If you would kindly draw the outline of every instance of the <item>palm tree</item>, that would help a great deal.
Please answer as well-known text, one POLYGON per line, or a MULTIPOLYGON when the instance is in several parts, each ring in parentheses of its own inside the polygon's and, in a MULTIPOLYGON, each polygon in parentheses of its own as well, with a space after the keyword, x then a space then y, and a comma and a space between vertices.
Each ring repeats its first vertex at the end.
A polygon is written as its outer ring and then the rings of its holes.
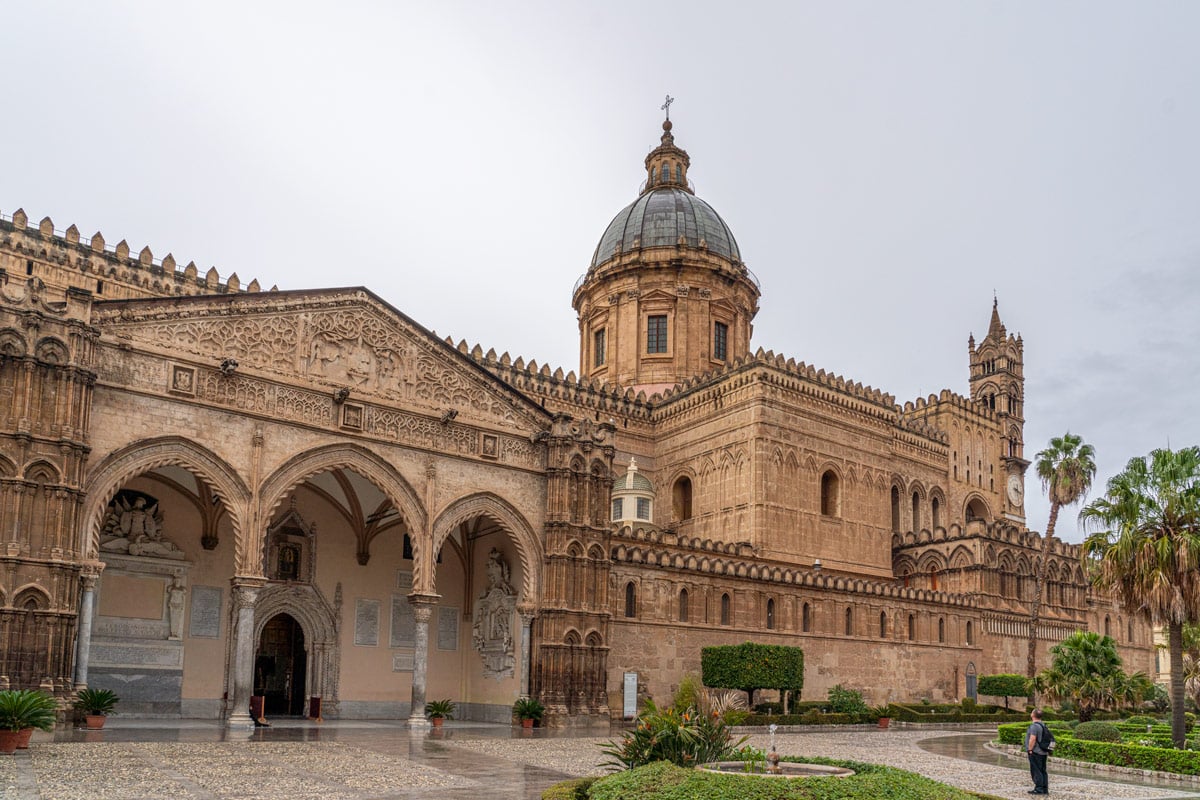
POLYGON ((1089 631, 1078 631, 1051 648, 1052 666, 1036 676, 1037 691, 1043 692, 1055 701, 1070 700, 1077 709, 1082 722, 1089 721, 1095 711, 1112 704, 1124 694, 1128 680, 1122 670, 1122 663, 1113 638, 1089 631))
POLYGON ((1035 588, 1030 610, 1026 676, 1032 681, 1036 673, 1036 639, 1048 567, 1050 547, 1060 508, 1074 503, 1086 496, 1096 471, 1093 446, 1083 443, 1082 438, 1068 432, 1062 437, 1052 438, 1047 448, 1036 455, 1036 472, 1050 500, 1050 513, 1042 544, 1041 556, 1036 569, 1035 588))
POLYGON ((1148 457, 1131 458, 1124 471, 1108 481, 1106 495, 1085 507, 1079 517, 1092 532, 1085 541, 1083 550, 1093 585, 1116 594, 1130 611, 1147 615, 1154 624, 1167 627, 1171 674, 1172 738, 1177 748, 1185 746, 1184 697, 1184 625, 1200 620, 1200 448, 1192 447, 1176 451, 1156 448, 1148 457))

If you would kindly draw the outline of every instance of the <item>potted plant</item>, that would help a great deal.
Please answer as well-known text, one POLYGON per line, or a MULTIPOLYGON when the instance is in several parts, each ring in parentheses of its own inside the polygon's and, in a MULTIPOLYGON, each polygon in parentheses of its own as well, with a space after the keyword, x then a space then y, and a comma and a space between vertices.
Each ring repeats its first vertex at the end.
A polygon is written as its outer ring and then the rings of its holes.
POLYGON ((889 728, 891 719, 890 714, 890 704, 886 704, 872 709, 872 715, 877 717, 878 727, 885 729, 889 728))
POLYGON ((51 732, 56 721, 57 703, 52 697, 38 690, 0 690, 0 753, 13 753, 23 740, 26 746, 34 728, 51 732))
POLYGON ((455 703, 448 699, 443 700, 437 700, 428 702, 425 707, 425 715, 430 718, 432 725, 436 728, 441 727, 444 720, 454 720, 453 714, 456 708, 455 703))
POLYGON ((78 691, 73 706, 85 714, 87 729, 96 730, 103 728, 108 714, 115 713, 113 710, 119 699, 112 690, 102 689, 85 688, 78 691))
POLYGON ((531 697, 525 697, 517 700, 513 706, 513 713, 520 721, 523 728, 532 728, 535 721, 540 721, 544 715, 545 709, 544 705, 536 699, 531 697))

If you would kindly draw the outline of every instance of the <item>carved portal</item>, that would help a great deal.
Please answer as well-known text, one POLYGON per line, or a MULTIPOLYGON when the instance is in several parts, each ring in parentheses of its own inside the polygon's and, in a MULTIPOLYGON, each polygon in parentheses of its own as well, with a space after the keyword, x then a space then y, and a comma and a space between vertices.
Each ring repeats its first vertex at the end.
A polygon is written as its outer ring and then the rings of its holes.
POLYGON ((497 549, 493 548, 490 552, 486 569, 489 585, 477 602, 474 614, 473 645, 483 659, 483 676, 499 680, 513 675, 515 662, 514 652, 513 622, 517 598, 510 582, 510 568, 497 549))
POLYGON ((279 614, 286 614, 293 618, 302 630, 307 662, 305 666, 304 707, 308 709, 310 698, 322 697, 322 716, 337 718, 338 712, 338 692, 340 679, 339 630, 338 619, 334 607, 316 587, 300 584, 269 584, 259 592, 254 607, 254 628, 253 639, 256 648, 261 640, 264 627, 279 614))
POLYGON ((184 559, 184 552, 163 536, 164 519, 156 497, 132 490, 121 490, 113 499, 108 508, 102 527, 100 550, 110 553, 120 553, 136 556, 184 559))

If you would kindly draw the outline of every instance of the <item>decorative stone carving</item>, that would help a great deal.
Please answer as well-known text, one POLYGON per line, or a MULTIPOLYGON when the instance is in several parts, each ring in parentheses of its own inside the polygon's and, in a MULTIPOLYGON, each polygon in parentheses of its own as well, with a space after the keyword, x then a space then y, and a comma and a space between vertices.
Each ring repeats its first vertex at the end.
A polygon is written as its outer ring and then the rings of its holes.
POLYGON ((158 501, 151 496, 129 490, 121 490, 110 504, 102 528, 100 549, 107 552, 128 554, 138 556, 184 559, 184 552, 164 537, 162 532, 163 516, 158 507, 158 501))
POLYGON ((168 589, 168 610, 169 632, 168 638, 172 640, 178 640, 182 638, 182 632, 186 591, 183 583, 179 577, 174 577, 168 589))
POLYGON ((484 665, 483 670, 484 677, 499 679, 513 676, 515 663, 512 627, 517 598, 510 582, 510 571, 509 566, 497 549, 490 550, 486 571, 488 579, 487 589, 480 595, 474 614, 473 635, 473 646, 479 652, 484 665))

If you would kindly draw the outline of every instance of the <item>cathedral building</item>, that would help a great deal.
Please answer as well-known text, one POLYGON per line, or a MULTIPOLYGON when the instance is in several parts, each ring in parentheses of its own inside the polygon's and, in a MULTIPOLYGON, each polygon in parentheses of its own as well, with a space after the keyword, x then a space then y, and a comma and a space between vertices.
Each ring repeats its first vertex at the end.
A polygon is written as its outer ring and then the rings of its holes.
MULTIPOLYGON (((1030 602, 1042 539, 1025 525, 1024 342, 1006 329, 994 302, 986 333, 964 354, 969 389, 907 401, 750 343, 761 290, 727 224, 691 189, 689 160, 666 121, 637 198, 609 223, 571 297, 579 322, 579 370, 570 372, 438 337, 364 287, 278 291, 142 252, 17 212, 0 218, 0 687, 42 687, 64 697, 83 685, 114 689, 128 713, 225 719, 243 725, 253 714, 421 720, 425 699, 452 698, 464 719, 507 721, 516 697, 538 696, 558 724, 620 717, 625 676, 636 675, 641 692, 665 699, 686 673, 698 671, 701 647, 749 640, 801 646, 806 654, 805 695, 820 697, 836 683, 863 689, 873 702, 972 697, 978 673, 1023 672, 1030 602)), ((1151 670, 1154 646, 1148 624, 1088 588, 1075 545, 1051 542, 1046 602, 1037 633, 1039 654, 1076 629, 1102 630, 1117 639, 1128 668, 1151 670)))

